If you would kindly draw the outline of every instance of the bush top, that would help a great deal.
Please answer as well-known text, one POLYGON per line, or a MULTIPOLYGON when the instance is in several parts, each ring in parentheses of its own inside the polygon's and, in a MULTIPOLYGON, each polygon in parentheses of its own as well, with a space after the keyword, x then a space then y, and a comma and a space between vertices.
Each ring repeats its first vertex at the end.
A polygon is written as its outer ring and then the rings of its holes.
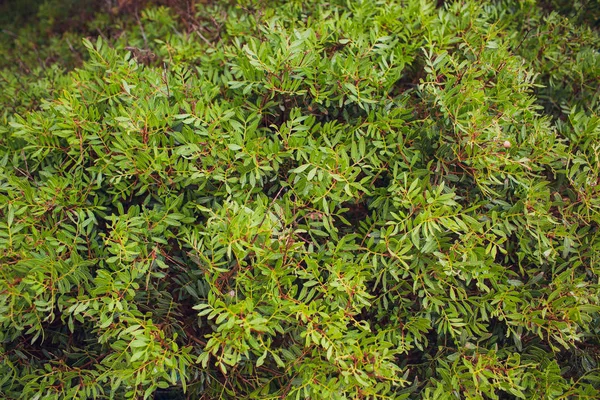
POLYGON ((412 1, 318 1, 308 2, 211 2, 188 9, 173 1, 170 8, 121 2, 106 10, 48 3, 38 9, 37 24, 6 29, 0 48, 9 57, 1 64, 0 184, 0 394, 7 398, 348 398, 596 398, 599 379, 600 129, 600 40, 592 6, 587 14, 551 1, 446 2, 412 1), (81 15, 79 22, 58 30, 57 21, 75 20, 72 15, 81 15))

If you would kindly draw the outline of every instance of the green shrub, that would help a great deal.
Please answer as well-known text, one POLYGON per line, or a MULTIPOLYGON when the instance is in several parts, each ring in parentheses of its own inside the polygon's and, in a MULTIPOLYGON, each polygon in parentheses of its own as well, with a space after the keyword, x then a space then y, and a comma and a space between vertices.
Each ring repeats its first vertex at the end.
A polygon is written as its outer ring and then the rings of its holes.
MULTIPOLYGON (((24 50, 20 63, 2 63, 0 100, 4 106, 0 127, 0 393, 4 398, 45 399, 102 398, 327 398, 536 399, 597 398, 599 394, 600 328, 599 302, 600 224, 600 35, 591 25, 580 25, 531 1, 457 2, 438 6, 432 1, 246 1, 199 4, 195 16, 156 6, 131 15, 100 14, 85 24, 89 36, 65 50, 63 38, 79 35, 71 30, 44 39, 37 52, 61 56, 36 67, 36 56, 24 50)), ((3 53, 16 57, 40 27, 24 26, 17 39, 0 42, 3 53)))

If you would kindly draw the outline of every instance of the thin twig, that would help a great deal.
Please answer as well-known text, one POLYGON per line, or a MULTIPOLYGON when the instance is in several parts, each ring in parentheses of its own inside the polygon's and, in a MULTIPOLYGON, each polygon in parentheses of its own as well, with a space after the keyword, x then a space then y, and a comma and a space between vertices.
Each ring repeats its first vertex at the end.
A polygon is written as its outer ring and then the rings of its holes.
POLYGON ((138 11, 136 8, 135 17, 136 19, 140 28, 141 33, 144 41, 144 45, 145 49, 148 49, 148 42, 146 34, 142 24, 140 20, 138 11))
POLYGON ((18 35, 12 32, 5 29, 2 29, 2 32, 9 35, 14 37, 17 38, 18 38, 18 35))
POLYGON ((163 61, 163 79, 167 89, 167 98, 170 98, 170 91, 168 79, 167 66, 166 62, 163 61))
POLYGON ((194 30, 203 41, 209 46, 213 48, 214 48, 214 45, 205 37, 201 34, 197 28, 194 29, 194 30))

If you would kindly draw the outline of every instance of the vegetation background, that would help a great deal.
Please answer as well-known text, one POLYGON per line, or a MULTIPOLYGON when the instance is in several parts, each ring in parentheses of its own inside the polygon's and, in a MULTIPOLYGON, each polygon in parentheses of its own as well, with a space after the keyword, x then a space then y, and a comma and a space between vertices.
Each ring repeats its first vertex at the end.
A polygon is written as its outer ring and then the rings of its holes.
POLYGON ((167 398, 454 399, 600 399, 600 32, 600 4, 596 1, 531 0, 459 1, 395 0, 234 1, 14 0, 0 4, 0 395, 7 399, 167 398))

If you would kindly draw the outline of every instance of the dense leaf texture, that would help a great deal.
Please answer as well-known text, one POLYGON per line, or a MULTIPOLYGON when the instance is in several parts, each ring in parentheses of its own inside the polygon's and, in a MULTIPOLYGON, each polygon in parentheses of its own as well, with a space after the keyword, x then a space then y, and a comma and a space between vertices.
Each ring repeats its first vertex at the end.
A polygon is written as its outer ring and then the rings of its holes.
POLYGON ((599 385, 600 141, 600 36, 589 13, 576 24, 552 2, 516 1, 478 2, 360 1, 211 2, 183 15, 175 9, 150 7, 125 17, 101 13, 76 28, 98 36, 83 42, 75 29, 27 42, 37 32, 28 26, 3 40, 0 142, 0 394, 4 399, 145 398, 178 389, 190 398, 473 398, 597 398, 599 385))

